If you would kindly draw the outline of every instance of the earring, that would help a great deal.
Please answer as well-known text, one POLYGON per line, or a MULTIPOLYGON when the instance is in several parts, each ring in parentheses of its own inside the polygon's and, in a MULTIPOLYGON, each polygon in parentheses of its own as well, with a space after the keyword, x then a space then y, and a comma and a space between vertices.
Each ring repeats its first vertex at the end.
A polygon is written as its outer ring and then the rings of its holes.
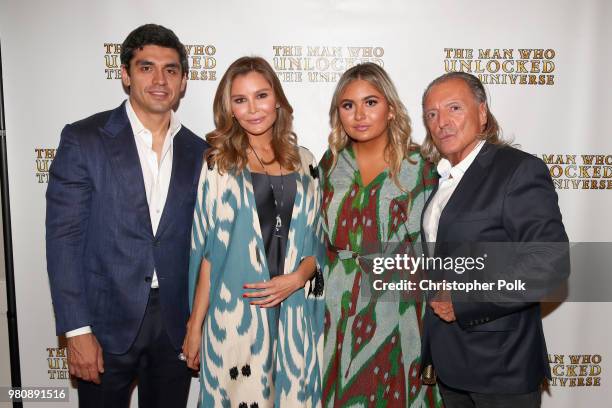
POLYGON ((280 108, 280 104, 278 103, 276 103, 275 108, 278 109, 280 108))

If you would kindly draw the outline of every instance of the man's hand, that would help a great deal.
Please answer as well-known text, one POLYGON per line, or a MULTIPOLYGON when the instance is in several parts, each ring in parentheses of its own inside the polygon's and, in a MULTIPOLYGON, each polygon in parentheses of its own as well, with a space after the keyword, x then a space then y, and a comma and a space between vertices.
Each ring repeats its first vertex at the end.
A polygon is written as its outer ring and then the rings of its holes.
POLYGON ((91 381, 97 384, 101 383, 99 374, 104 372, 104 366, 102 349, 94 335, 91 333, 84 334, 67 338, 69 371, 71 375, 82 379, 86 381, 91 381))
POLYGON ((442 291, 437 294, 433 300, 431 300, 429 304, 435 314, 443 320, 450 323, 456 320, 456 317, 454 313, 454 308, 450 297, 450 293, 446 291, 442 291))

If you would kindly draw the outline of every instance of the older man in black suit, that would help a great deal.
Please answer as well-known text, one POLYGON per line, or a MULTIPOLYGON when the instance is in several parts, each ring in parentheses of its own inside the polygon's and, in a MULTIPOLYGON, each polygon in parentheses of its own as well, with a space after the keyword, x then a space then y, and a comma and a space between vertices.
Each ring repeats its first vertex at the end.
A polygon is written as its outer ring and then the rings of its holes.
MULTIPOLYGON (((428 132, 422 151, 437 164, 440 177, 439 185, 427 204, 422 221, 423 241, 435 244, 434 256, 439 257, 455 256, 453 251, 462 245, 493 243, 519 243, 529 249, 533 243, 560 243, 563 248, 568 239, 564 228, 556 194, 546 165, 536 157, 511 147, 501 141, 497 122, 489 110, 485 90, 479 79, 469 73, 452 72, 435 79, 427 88, 423 97, 423 118, 428 132)), ((433 364, 446 407, 540 407, 540 385, 545 377, 550 377, 539 302, 534 297, 509 301, 465 301, 465 294, 441 291, 429 294, 429 306, 426 313, 422 345, 423 366, 433 364)), ((567 253, 554 251, 555 256, 546 263, 532 257, 516 258, 492 272, 500 277, 537 276, 544 282, 557 281, 566 277, 569 270, 567 253)))

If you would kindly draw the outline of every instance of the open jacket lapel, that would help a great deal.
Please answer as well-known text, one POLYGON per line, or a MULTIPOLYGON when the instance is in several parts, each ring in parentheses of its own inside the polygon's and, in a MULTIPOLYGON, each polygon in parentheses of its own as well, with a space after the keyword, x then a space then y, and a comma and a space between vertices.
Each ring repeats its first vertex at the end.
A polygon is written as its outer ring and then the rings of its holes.
POLYGON ((440 217, 436 243, 436 255, 438 251, 438 242, 448 241, 446 234, 447 226, 453 222, 456 217, 464 211, 480 188, 482 183, 488 174, 488 168, 496 152, 498 147, 486 142, 474 161, 467 170, 443 210, 440 217))
POLYGON ((173 157, 171 177, 167 198, 156 234, 158 238, 170 224, 176 209, 180 208, 181 203, 193 193, 195 178, 193 170, 195 166, 195 162, 196 158, 194 152, 195 149, 190 149, 189 143, 183 134, 184 130, 182 128, 175 137, 173 141, 173 157))
POLYGON ((152 229, 143 176, 142 171, 133 133, 125 108, 125 102, 122 105, 113 111, 109 119, 102 130, 104 135, 103 142, 109 158, 112 164, 112 170, 117 176, 126 203, 133 203, 138 215, 143 220, 139 224, 145 226, 148 232, 152 235, 152 229))

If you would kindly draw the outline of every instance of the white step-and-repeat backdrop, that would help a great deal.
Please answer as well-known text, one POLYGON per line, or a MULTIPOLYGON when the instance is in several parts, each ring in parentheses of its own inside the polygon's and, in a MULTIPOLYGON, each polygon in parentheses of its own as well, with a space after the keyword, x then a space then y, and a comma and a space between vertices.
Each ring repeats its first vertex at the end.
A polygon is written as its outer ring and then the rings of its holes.
MULTIPOLYGON (((556 185, 567 231, 572 241, 610 241, 612 195, 612 135, 609 127, 612 116, 612 28, 612 7, 608 0, 542 0, 536 1, 438 0, 434 1, 366 0, 153 1, 0 0, 0 35, 4 84, 22 382, 24 386, 65 386, 69 383, 65 351, 56 337, 46 269, 44 237, 45 195, 49 170, 63 125, 116 106, 126 97, 120 83, 119 45, 133 28, 152 21, 173 29, 188 49, 190 67, 188 88, 178 112, 182 122, 201 136, 212 129, 212 99, 221 76, 232 61, 243 55, 261 55, 273 64, 295 109, 295 127, 300 143, 320 157, 326 147, 329 102, 337 79, 345 69, 359 62, 372 61, 385 67, 395 82, 413 120, 416 141, 424 139, 420 107, 421 93, 430 80, 448 70, 462 70, 478 74, 490 92, 491 108, 504 128, 505 136, 548 163, 556 185)), ((612 398, 610 303, 566 303, 548 313, 544 321, 554 378, 544 399, 544 407, 585 407, 606 406, 612 398)), ((76 389, 70 388, 70 406, 77 406, 76 389)), ((194 379, 190 401, 195 401, 198 384, 194 379)))

